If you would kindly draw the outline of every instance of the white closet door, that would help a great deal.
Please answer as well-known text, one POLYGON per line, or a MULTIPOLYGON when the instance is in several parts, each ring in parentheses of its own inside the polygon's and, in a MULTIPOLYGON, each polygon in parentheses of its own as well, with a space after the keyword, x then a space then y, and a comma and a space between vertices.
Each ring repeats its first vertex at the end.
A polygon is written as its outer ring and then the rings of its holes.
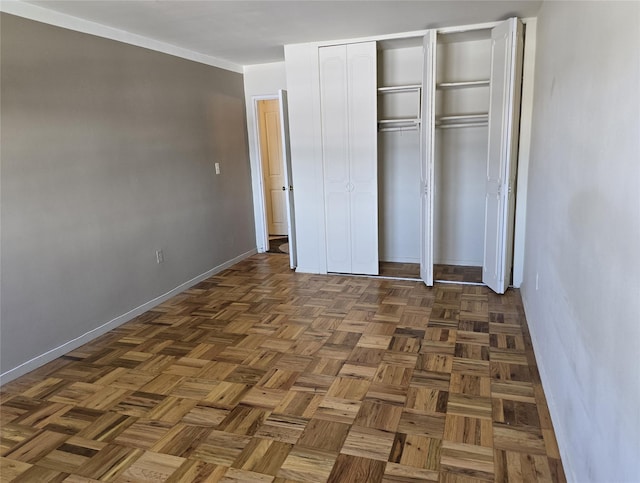
POLYGON ((348 115, 347 50, 345 45, 319 48, 321 110, 325 206, 325 216, 327 247, 327 271, 333 272, 351 273, 351 219, 349 207, 350 203, 350 183, 348 149, 348 115))
POLYGON ((484 258, 483 265, 483 282, 497 293, 504 293, 510 280, 513 237, 516 161, 519 120, 519 99, 521 86, 522 58, 522 24, 518 19, 512 18, 500 24, 492 30, 492 46, 490 91, 488 156, 486 176, 485 223, 484 258))
POLYGON ((352 262, 351 273, 377 275, 379 271, 378 238, 378 197, 377 174, 377 96, 376 47, 375 41, 347 45, 348 111, 348 124, 349 142, 348 146, 350 179, 348 190, 350 195, 351 243, 351 258, 352 262))
POLYGON ((433 223, 434 185, 435 137, 435 103, 436 81, 436 43, 437 35, 436 31, 430 30, 424 39, 424 53, 422 97, 422 111, 421 115, 422 121, 421 154, 422 158, 421 169, 421 242, 420 273, 422 279, 427 286, 433 286, 433 223))
POLYGON ((284 90, 279 90, 279 101, 281 125, 281 133, 283 162, 285 169, 285 187, 287 188, 286 199, 286 203, 289 253, 290 257, 290 268, 294 269, 297 265, 296 238, 295 227, 294 204, 290 141, 287 92, 284 90))

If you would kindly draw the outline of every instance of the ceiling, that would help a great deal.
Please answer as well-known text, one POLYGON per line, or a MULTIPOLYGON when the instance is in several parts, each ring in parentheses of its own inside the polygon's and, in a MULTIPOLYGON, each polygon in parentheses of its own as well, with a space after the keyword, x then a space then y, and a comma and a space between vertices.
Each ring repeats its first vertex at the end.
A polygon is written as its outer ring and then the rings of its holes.
POLYGON ((169 0, 32 0, 27 3, 170 44, 188 50, 240 65, 263 63, 284 60, 284 44, 373 36, 438 27, 488 22, 504 19, 511 16, 528 17, 535 16, 543 0, 493 1, 478 0, 348 1, 317 0, 313 1, 249 1, 239 0, 217 1, 169 0))

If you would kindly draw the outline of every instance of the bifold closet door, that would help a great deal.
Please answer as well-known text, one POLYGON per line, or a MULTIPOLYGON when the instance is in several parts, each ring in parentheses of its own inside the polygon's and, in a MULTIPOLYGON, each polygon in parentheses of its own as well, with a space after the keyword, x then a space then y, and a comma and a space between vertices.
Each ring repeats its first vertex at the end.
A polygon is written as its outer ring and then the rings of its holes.
POLYGON ((436 81, 436 42, 437 36, 436 31, 430 30, 424 38, 423 91, 421 113, 422 122, 421 151, 421 245, 420 272, 421 278, 427 286, 433 286, 434 204, 434 176, 435 154, 435 103, 436 81))
POLYGON ((378 274, 378 220, 377 163, 376 68, 376 49, 375 42, 362 43, 319 48, 321 107, 327 259, 327 271, 334 272, 368 274, 378 274))
POLYGON ((513 18, 503 22, 492 29, 491 80, 490 85, 489 130, 488 156, 486 176, 485 222, 484 258, 483 263, 483 282, 497 293, 504 293, 510 282, 514 223, 516 163, 518 140, 523 48, 523 28, 519 19, 513 18))

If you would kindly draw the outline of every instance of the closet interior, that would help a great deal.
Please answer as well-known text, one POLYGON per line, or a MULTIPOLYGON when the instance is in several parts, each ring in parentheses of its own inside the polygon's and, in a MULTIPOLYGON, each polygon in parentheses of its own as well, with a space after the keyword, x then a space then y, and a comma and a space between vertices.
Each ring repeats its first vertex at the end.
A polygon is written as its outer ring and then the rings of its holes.
POLYGON ((482 283, 482 270, 484 251, 486 176, 488 149, 488 127, 489 93, 491 70, 491 45, 490 30, 481 30, 469 32, 437 35, 435 109, 434 205, 434 280, 482 283))
POLYGON ((423 46, 421 38, 397 39, 378 42, 377 47, 378 181, 378 224, 380 276, 420 279, 420 202, 421 184, 420 180, 421 166, 421 108, 423 61, 423 46))
MULTIPOLYGON (((488 147, 488 121, 491 47, 490 30, 437 35, 435 109, 433 225, 434 280, 481 283, 484 242, 485 176, 488 147)), ((421 172, 422 155, 421 148, 422 124, 421 114, 424 53, 422 37, 378 42, 377 64, 378 122, 379 254, 381 275, 420 278, 421 225, 420 220, 421 172)))

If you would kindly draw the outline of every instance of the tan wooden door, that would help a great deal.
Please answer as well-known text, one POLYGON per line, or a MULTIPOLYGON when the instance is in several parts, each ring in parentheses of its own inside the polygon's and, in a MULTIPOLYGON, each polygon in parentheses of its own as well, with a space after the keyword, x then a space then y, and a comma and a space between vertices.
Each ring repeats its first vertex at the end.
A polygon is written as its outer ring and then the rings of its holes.
POLYGON ((269 235, 279 235, 286 236, 288 231, 287 224, 287 214, 286 201, 287 191, 282 154, 282 146, 279 102, 277 98, 272 100, 262 100, 258 101, 260 141, 260 153, 262 162, 263 182, 265 197, 265 203, 268 231, 269 235))

